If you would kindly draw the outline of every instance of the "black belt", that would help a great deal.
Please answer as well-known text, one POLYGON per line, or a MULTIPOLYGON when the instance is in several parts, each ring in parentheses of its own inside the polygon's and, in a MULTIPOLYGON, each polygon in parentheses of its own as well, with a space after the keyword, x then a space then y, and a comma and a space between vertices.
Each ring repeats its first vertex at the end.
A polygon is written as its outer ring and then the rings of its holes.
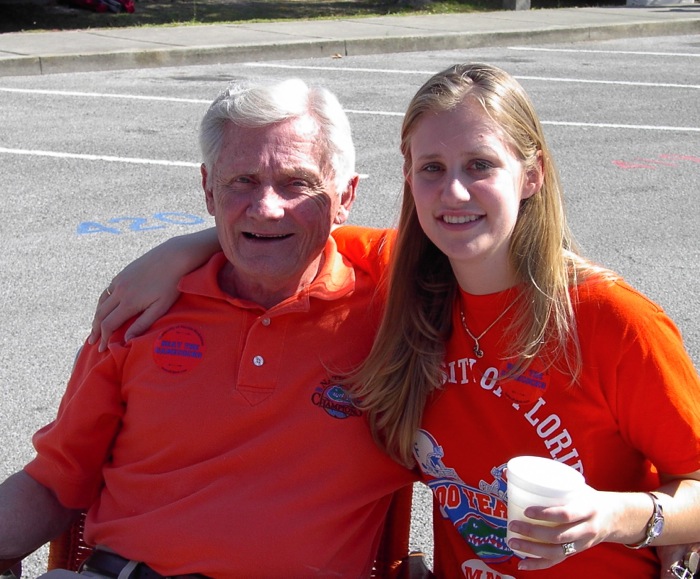
MULTIPOLYGON (((104 575, 112 577, 116 579, 124 568, 130 561, 114 553, 97 549, 88 557, 83 566, 104 575)), ((144 563, 139 563, 128 577, 131 579, 207 579, 206 576, 199 574, 192 574, 164 576, 154 570, 144 563)))

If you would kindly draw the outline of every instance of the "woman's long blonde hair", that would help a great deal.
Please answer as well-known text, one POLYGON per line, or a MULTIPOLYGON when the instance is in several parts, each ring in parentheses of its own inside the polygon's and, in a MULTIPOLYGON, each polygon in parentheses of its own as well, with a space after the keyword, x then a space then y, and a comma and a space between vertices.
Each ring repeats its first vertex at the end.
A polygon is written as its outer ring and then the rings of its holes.
MULTIPOLYGON (((508 353, 515 361, 516 372, 522 372, 534 358, 543 354, 546 343, 549 363, 559 363, 576 381, 581 362, 569 289, 577 279, 600 270, 578 256, 565 216, 559 179, 534 108, 522 87, 506 72, 487 64, 465 64, 453 66, 435 75, 420 88, 409 105, 402 126, 401 143, 406 175, 411 171, 411 138, 423 114, 453 110, 468 97, 477 100, 502 130, 526 172, 540 164, 544 184, 539 192, 522 202, 510 243, 510 258, 523 290, 512 326, 513 336, 508 353)), ((452 331, 452 309, 458 286, 448 258, 430 241, 420 227, 410 186, 405 180, 397 239, 388 276, 387 305, 374 346, 368 358, 352 378, 357 398, 367 414, 375 440, 395 459, 408 466, 415 464, 412 454, 414 435, 420 424, 426 401, 431 392, 441 387, 444 346, 452 331)))

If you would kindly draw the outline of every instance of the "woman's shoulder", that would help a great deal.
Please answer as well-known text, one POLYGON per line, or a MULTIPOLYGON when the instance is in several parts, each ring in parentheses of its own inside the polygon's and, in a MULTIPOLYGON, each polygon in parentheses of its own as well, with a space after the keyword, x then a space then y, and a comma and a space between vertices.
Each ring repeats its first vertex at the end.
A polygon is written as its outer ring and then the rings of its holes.
POLYGON ((635 327, 642 331, 651 324, 656 325, 660 320, 669 321, 664 309, 656 302, 631 285, 620 276, 603 274, 591 276, 571 288, 572 301, 578 324, 595 321, 610 326, 618 324, 627 327, 635 327))
POLYGON ((663 311, 662 307, 639 290, 631 285, 622 277, 612 273, 592 275, 571 287, 572 301, 575 307, 622 308, 640 308, 656 312, 663 311))

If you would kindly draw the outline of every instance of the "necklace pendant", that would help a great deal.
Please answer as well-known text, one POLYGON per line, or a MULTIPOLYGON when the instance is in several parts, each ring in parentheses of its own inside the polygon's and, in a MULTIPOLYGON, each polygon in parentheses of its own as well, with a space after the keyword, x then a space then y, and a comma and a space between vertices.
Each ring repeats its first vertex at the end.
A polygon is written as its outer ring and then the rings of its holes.
POLYGON ((482 358, 484 354, 483 350, 480 349, 478 345, 476 345, 473 347, 473 351, 475 355, 478 359, 481 359, 482 358))

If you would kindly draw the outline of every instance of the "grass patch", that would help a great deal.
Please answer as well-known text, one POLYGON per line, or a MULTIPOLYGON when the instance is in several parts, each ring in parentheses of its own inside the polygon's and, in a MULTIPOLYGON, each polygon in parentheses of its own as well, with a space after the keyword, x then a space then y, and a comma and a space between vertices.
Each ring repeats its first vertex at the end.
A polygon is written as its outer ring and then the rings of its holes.
MULTIPOLYGON (((136 11, 131 14, 97 13, 69 6, 66 0, 0 0, 0 33, 33 30, 56 30, 139 26, 184 25, 254 21, 330 18, 410 14, 456 13, 500 10, 503 0, 441 0, 433 2, 429 0, 136 0, 136 11)), ((602 4, 585 0, 532 0, 532 8, 553 7, 564 7, 602 4)), ((623 4, 625 0, 603 0, 607 4, 623 4)))

